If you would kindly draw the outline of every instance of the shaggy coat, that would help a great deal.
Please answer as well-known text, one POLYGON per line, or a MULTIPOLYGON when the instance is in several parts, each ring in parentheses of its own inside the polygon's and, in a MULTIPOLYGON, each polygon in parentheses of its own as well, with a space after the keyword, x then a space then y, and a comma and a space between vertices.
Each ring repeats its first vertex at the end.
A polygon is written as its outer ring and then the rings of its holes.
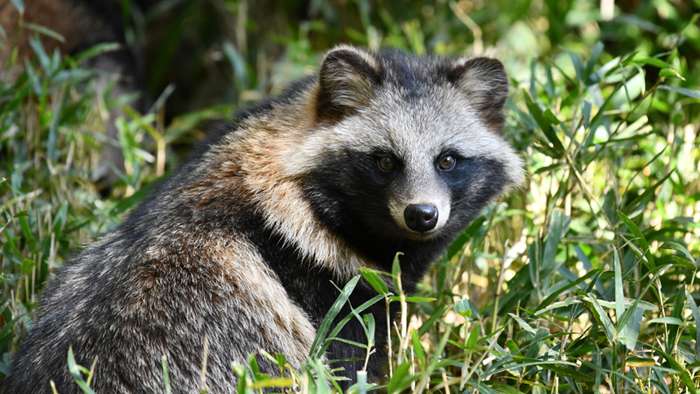
MULTIPOLYGON (((231 363, 245 363, 249 355, 261 351, 285 354, 291 367, 300 368, 305 361, 319 325, 341 288, 364 267, 390 272, 394 255, 402 251, 403 288, 411 292, 430 266, 489 201, 523 178, 521 160, 501 135, 508 81, 500 61, 484 58, 414 57, 393 49, 372 53, 350 47, 339 47, 326 54, 318 73, 292 85, 282 95, 237 115, 235 121, 217 129, 199 154, 172 174, 118 229, 104 236, 67 263, 44 293, 32 328, 15 359, 8 393, 49 393, 52 379, 60 393, 78 393, 66 366, 66 353, 71 345, 78 363, 88 367, 97 359, 92 386, 99 393, 152 393, 164 390, 161 356, 167 355, 172 392, 189 393, 200 391, 205 339, 208 344, 206 383, 212 393, 234 393, 236 379, 231 363)), ((326 360, 357 359, 330 364, 352 382, 363 365, 366 350, 335 340, 325 355, 326 360)), ((382 378, 386 338, 386 313, 381 304, 369 310, 375 317, 377 350, 370 361, 369 378, 382 378)), ((339 334, 346 340, 367 343, 362 327, 354 318, 339 334)), ((356 307, 376 295, 370 285, 361 281, 348 301, 356 307)), ((256 357, 262 371, 276 376, 278 368, 263 356, 256 357)))

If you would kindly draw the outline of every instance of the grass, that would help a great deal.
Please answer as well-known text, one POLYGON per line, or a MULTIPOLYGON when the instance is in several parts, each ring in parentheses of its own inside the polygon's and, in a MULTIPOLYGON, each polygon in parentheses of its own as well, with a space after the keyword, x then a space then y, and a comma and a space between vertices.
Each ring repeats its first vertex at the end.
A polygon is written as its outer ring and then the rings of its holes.
MULTIPOLYGON (((94 183, 104 128, 102 113, 122 103, 98 92, 92 82, 93 71, 81 68, 79 60, 105 47, 70 58, 44 52, 35 44, 37 59, 17 81, 0 83, 0 353, 0 372, 7 374, 13 353, 31 324, 30 314, 45 281, 80 245, 118 225, 124 214, 143 198, 145 187, 177 165, 182 138, 202 134, 197 122, 223 115, 249 97, 261 97, 282 82, 271 78, 278 72, 286 82, 302 73, 326 49, 340 41, 369 46, 395 45, 417 52, 457 53, 493 47, 512 75, 506 134, 522 153, 529 176, 526 184, 486 209, 436 264, 415 295, 389 294, 377 284, 377 303, 399 303, 405 312, 392 330, 390 375, 383 389, 388 392, 547 393, 695 393, 700 385, 700 276, 700 70, 694 66, 700 58, 700 30, 697 24, 698 3, 683 5, 659 0, 625 12, 618 7, 615 20, 604 20, 596 2, 531 1, 513 5, 501 0, 478 8, 470 2, 425 4, 414 2, 400 9, 388 2, 353 2, 343 5, 315 1, 317 19, 299 24, 287 15, 288 32, 278 38, 288 49, 266 69, 250 59, 271 56, 258 47, 222 46, 223 60, 237 79, 236 94, 223 105, 177 115, 167 124, 163 115, 169 99, 167 92, 152 111, 141 116, 133 112, 118 122, 127 171, 108 197, 102 196, 94 183), (338 22, 343 10, 351 21, 338 22)), ((290 386, 292 380, 261 375, 254 360, 235 368, 243 392, 256 392, 265 386, 290 386)), ((293 381, 304 392, 328 392, 326 370, 315 356, 293 381)), ((318 356, 332 331, 330 327, 318 337, 314 354, 318 356)), ((224 5, 241 17, 243 2, 223 1, 224 5)), ((369 352, 372 346, 372 321, 366 319, 369 352)), ((372 384, 360 382, 353 391, 366 392, 372 384)), ((270 355, 284 371, 284 356, 270 355)), ((364 280, 374 281, 376 273, 363 271, 364 280)), ((74 364, 76 379, 89 381, 74 364)))

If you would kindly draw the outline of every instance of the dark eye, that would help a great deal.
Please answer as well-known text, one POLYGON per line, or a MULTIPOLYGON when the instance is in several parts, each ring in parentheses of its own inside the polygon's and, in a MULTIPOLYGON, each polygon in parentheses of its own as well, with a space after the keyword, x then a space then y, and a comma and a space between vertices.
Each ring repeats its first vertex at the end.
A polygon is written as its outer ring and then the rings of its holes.
POLYGON ((385 171, 392 171, 396 169, 396 162, 392 157, 386 156, 382 156, 378 158, 378 164, 381 169, 385 171))
POLYGON ((439 169, 446 171, 452 170, 455 166, 456 164, 456 160, 453 156, 449 155, 444 155, 439 159, 438 163, 439 169))

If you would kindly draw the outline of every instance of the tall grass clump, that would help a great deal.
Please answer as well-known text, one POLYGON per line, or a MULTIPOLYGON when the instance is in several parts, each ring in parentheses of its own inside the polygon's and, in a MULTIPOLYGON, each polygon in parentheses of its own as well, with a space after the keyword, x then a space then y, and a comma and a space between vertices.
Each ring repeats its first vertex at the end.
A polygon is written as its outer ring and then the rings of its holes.
MULTIPOLYGON (((340 329, 329 324, 336 318, 361 320, 367 330, 367 343, 354 343, 370 353, 374 347, 390 346, 386 380, 375 383, 360 379, 351 391, 470 393, 697 393, 700 386, 700 87, 700 33, 697 4, 657 1, 634 6, 624 1, 611 10, 594 1, 531 1, 514 4, 501 0, 485 3, 464 1, 418 2, 310 2, 310 19, 300 23, 288 15, 273 14, 282 51, 268 51, 233 34, 222 39, 220 57, 228 66, 237 94, 224 106, 176 116, 167 124, 162 113, 169 90, 145 116, 126 109, 127 118, 118 120, 120 141, 106 141, 102 132, 105 111, 129 101, 94 88, 94 72, 81 67, 82 60, 110 47, 101 47, 71 58, 45 53, 35 40, 36 59, 17 80, 0 82, 0 261, 1 265, 0 372, 6 373, 13 353, 31 322, 31 311, 46 280, 81 244, 110 229, 147 193, 145 188, 181 160, 174 143, 184 136, 197 136, 197 121, 221 114, 248 97, 259 97, 305 72, 329 46, 342 42, 373 47, 392 45, 419 53, 457 54, 490 52, 504 61, 512 80, 505 134, 523 154, 528 181, 490 206, 461 234, 413 295, 401 291, 399 254, 391 274, 364 270, 342 290, 322 326, 304 370, 290 371, 283 355, 266 355, 281 367, 277 376, 262 375, 255 358, 234 367, 241 393, 257 393, 267 390, 326 393, 339 387, 321 354, 340 329), (373 319, 362 312, 370 305, 354 305, 351 316, 336 316, 359 281, 367 281, 378 291, 371 303, 398 304, 402 314, 391 329, 391 344, 375 343, 373 319), (111 191, 100 193, 94 183, 102 145, 119 143, 126 156, 126 171, 111 191), (395 293, 388 290, 381 278, 395 282, 395 293)), ((250 17, 247 1, 208 0, 242 20, 250 17)), ((72 364, 75 378, 89 392, 89 370, 72 364)), ((250 34, 259 34, 253 23, 263 21, 249 20, 250 34)))

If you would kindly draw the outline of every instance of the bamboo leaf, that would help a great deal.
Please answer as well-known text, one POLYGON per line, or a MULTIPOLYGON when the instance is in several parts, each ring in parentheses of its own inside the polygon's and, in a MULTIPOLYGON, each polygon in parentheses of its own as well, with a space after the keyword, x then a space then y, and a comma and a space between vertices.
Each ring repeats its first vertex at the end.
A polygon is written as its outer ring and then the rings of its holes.
POLYGON ((84 368, 77 364, 71 346, 68 351, 68 365, 69 371, 73 378, 75 382, 81 389, 86 394, 96 394, 89 386, 86 381, 82 378, 81 372, 89 372, 84 368))
POLYGON ((659 318, 655 318, 648 321, 647 324, 664 324, 677 325, 681 326, 685 324, 684 323, 681 319, 674 317, 661 317, 659 318))
POLYGON ((356 276, 349 281, 342 290, 340 294, 327 313, 319 327, 316 337, 310 349, 310 358, 316 358, 321 357, 322 353, 319 351, 324 340, 331 326, 333 321, 340 312, 359 281, 360 277, 356 276))
POLYGON ((546 137, 552 144, 557 154, 556 158, 560 158, 562 154, 565 150, 561 142, 557 136, 549 120, 548 121, 538 103, 537 104, 526 90, 524 96, 525 98, 525 102, 531 114, 546 137))
POLYGON ((388 289, 386 285, 375 271, 371 269, 362 267, 358 270, 361 275, 372 287, 376 291, 380 294, 384 295, 388 295, 388 289))
POLYGON ((686 290, 686 298, 690 305, 693 318, 695 325, 695 331, 696 338, 694 346, 695 359, 700 361, 700 313, 698 307, 690 293, 686 290))
POLYGON ((626 364, 632 367, 649 367, 655 365, 656 365, 656 361, 652 358, 643 357, 635 356, 628 356, 626 359, 626 364))
POLYGON ((689 97, 696 98, 700 99, 700 90, 696 90, 692 89, 678 87, 666 85, 659 85, 658 89, 672 91, 689 97))
POLYGON ((624 314, 625 310, 625 302, 622 279, 622 275, 621 264, 618 251, 616 248, 613 252, 614 260, 615 286, 615 290, 616 316, 618 320, 621 319, 624 314))
POLYGON ((650 345, 655 351, 661 354, 676 372, 680 375, 681 381, 685 384, 688 391, 692 394, 697 394, 697 388, 694 383, 689 374, 688 370, 675 360, 672 356, 660 349, 650 345))
POLYGON ((675 70, 671 68, 664 68, 659 72, 659 76, 664 77, 670 77, 679 79, 685 81, 686 79, 682 76, 675 70))
POLYGON ((593 307, 593 311, 597 321, 599 322, 603 329, 606 336, 612 344, 615 340, 615 334, 616 332, 615 327, 601 306, 596 298, 589 294, 588 300, 593 307))
POLYGON ((650 270, 654 270, 655 266, 654 258, 649 249, 650 249, 645 237, 639 229, 625 214, 618 210, 617 212, 619 217, 621 218, 629 230, 636 238, 642 248, 641 251, 643 259, 647 264, 650 270))
POLYGON ((467 340, 466 345, 467 349, 471 349, 478 343, 479 335, 480 323, 476 322, 473 327, 467 340))
POLYGON ((627 314, 623 318, 624 321, 618 321, 618 328, 620 331, 618 335, 618 339, 630 352, 636 349, 638 337, 641 329, 644 310, 640 307, 636 307, 627 314))
POLYGON ((682 256, 686 259, 693 264, 695 263, 695 259, 687 249, 687 248, 680 244, 676 242, 672 241, 666 241, 661 247, 661 249, 672 249, 681 252, 682 256))

